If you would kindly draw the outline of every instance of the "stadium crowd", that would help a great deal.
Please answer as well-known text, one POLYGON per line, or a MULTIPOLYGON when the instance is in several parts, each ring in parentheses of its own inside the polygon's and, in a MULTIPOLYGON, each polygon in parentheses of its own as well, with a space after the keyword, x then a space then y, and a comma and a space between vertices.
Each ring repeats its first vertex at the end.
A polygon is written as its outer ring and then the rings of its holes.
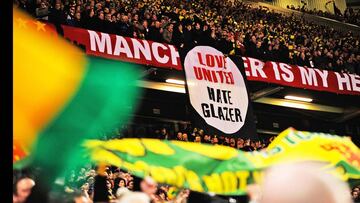
POLYGON ((233 3, 219 0, 182 1, 160 0, 153 1, 147 0, 134 1, 104 0, 79 0, 75 1, 63 0, 56 0, 52 3, 48 0, 37 0, 36 5, 30 4, 28 0, 14 0, 14 4, 26 10, 39 19, 46 20, 57 25, 62 24, 125 36, 173 44, 179 48, 196 45, 211 44, 226 54, 246 56, 262 59, 330 70, 360 74, 360 64, 359 37, 350 32, 341 32, 329 27, 318 25, 293 16, 285 16, 270 10, 265 7, 259 7, 237 1, 233 3))
POLYGON ((324 17, 336 20, 341 22, 348 23, 360 26, 360 9, 346 8, 343 15, 338 9, 336 13, 334 13, 334 14, 327 11, 316 10, 316 8, 315 8, 312 10, 309 9, 305 6, 299 7, 301 6, 296 7, 296 9, 294 5, 290 5, 292 6, 287 6, 288 10, 289 9, 295 10, 310 14, 324 17))
MULTIPOLYGON (((171 186, 163 185, 158 185, 152 178, 148 177, 141 179, 137 178, 126 172, 112 166, 104 166, 102 170, 100 166, 92 166, 90 163, 89 165, 70 171, 62 185, 59 185, 53 189, 49 196, 49 202, 66 203, 98 203, 102 202, 125 203, 133 202, 144 203, 161 203, 165 202, 182 203, 188 198, 190 191, 185 189, 181 190, 171 186)), ((35 172, 30 172, 14 171, 13 196, 13 203, 25 203, 30 194, 32 189, 35 185, 33 174, 35 172)))
MULTIPOLYGON (((181 203, 185 203, 190 194, 190 190, 183 190, 167 185, 159 185, 150 178, 140 179, 117 167, 113 166, 104 166, 102 170, 97 166, 89 164, 79 168, 71 170, 66 176, 63 182, 61 194, 61 198, 67 203, 117 202, 116 203, 137 201, 141 202, 161 203, 166 202, 181 203), (103 182, 103 184, 95 184, 95 182, 103 182)), ((203 129, 194 128, 188 132, 188 130, 178 131, 176 135, 170 132, 164 127, 155 131, 150 137, 169 140, 175 140, 204 143, 217 145, 217 144, 236 148, 243 151, 251 151, 263 149, 275 138, 274 136, 265 141, 252 141, 249 139, 245 139, 220 136, 215 135, 211 136, 205 133, 203 129)), ((36 184, 30 176, 14 177, 14 190, 13 188, 14 203, 23 203, 31 191, 31 188, 36 184)), ((352 198, 356 202, 360 200, 360 186, 356 186, 351 191, 352 198)), ((111 138, 121 138, 118 133, 111 138)), ((53 197, 58 199, 59 195, 53 197)))
MULTIPOLYGON (((147 202, 159 203, 166 202, 183 203, 191 193, 187 190, 180 190, 174 187, 163 185, 159 185, 150 178, 141 179, 137 178, 115 166, 108 166, 102 171, 96 166, 89 164, 86 166, 71 170, 66 176, 62 187, 61 198, 67 200, 64 202, 86 203, 97 202, 104 199, 110 202, 120 202, 128 196, 147 202), (95 182, 99 180, 100 175, 107 181, 101 186, 96 186, 95 182), (95 195, 95 190, 101 191, 107 196, 95 195)), ((229 146, 244 151, 250 151, 259 150, 264 148, 276 137, 272 137, 264 142, 247 139, 229 137, 206 134, 203 129, 195 128, 188 130, 179 131, 175 134, 164 128, 156 130, 150 137, 159 139, 174 140, 229 146)), ((19 203, 24 202, 24 195, 28 196, 32 188, 35 184, 31 176, 14 177, 14 202, 19 203), (17 193, 21 190, 16 188, 17 183, 21 187, 27 187, 27 192, 17 193)), ((118 129, 108 135, 104 135, 103 139, 120 138, 124 136, 118 134, 118 129)))
MULTIPOLYGON (((174 187, 165 185, 160 186, 150 178, 148 177, 142 180, 132 176, 132 175, 115 167, 107 166, 100 177, 101 172, 90 165, 89 165, 76 170, 72 170, 65 182, 65 186, 60 194, 54 195, 50 198, 50 202, 60 202, 55 200, 55 198, 61 199, 61 203, 80 203, 113 202, 119 203, 126 202, 148 203, 146 202, 157 203, 171 202, 174 203, 185 203, 189 196, 190 192, 189 190, 180 190, 174 187), (99 185, 95 185, 95 179, 100 182, 105 180, 105 184, 99 185), (138 188, 135 188, 134 183, 134 179, 139 180, 138 188)), ((13 203, 25 203, 31 192, 31 190, 36 184, 32 175, 24 174, 18 172, 13 174, 15 174, 13 186, 13 203)), ((352 187, 351 196, 354 202, 360 202, 360 185, 352 187)))
POLYGON ((159 185, 149 177, 142 179, 137 178, 131 175, 131 174, 113 166, 106 166, 104 171, 100 172, 99 168, 96 169, 89 164, 88 166, 80 168, 80 170, 72 170, 68 177, 66 178, 65 191, 71 194, 77 194, 75 196, 85 198, 89 202, 105 201, 113 202, 122 201, 127 198, 127 196, 135 195, 134 199, 143 200, 139 202, 152 202, 156 203, 172 201, 173 202, 180 203, 189 196, 189 190, 182 190, 180 191, 173 187, 165 185, 159 185), (102 181, 101 178, 105 179, 105 184, 98 186, 95 185, 95 181, 102 181), (95 192, 96 189, 102 191, 105 196, 101 196, 95 192))
POLYGON ((270 137, 270 139, 260 140, 256 140, 246 139, 240 138, 228 137, 221 135, 210 135, 206 133, 203 129, 195 128, 190 131, 178 131, 175 136, 166 129, 167 128, 163 128, 155 131, 155 135, 153 137, 155 138, 171 140, 176 140, 190 142, 195 142, 208 144, 219 145, 229 146, 243 151, 251 151, 260 150, 265 148, 274 140, 275 136, 270 137))
MULTIPOLYGON (((330 70, 354 73, 360 74, 360 62, 359 37, 350 32, 340 32, 328 27, 318 25, 293 16, 285 16, 263 7, 257 7, 239 2, 234 4, 219 0, 180 1, 164 0, 142 0, 136 1, 128 0, 124 1, 114 0, 78 0, 74 1, 64 0, 38 0, 31 4, 29 0, 14 0, 15 5, 29 12, 39 19, 51 22, 58 26, 62 24, 125 36, 132 37, 173 44, 179 48, 184 48, 196 45, 212 44, 224 53, 231 55, 247 56, 256 58, 330 70)), ((105 190, 109 200, 121 202, 121 199, 134 193, 129 191, 142 191, 136 195, 140 198, 149 199, 153 202, 162 202, 172 200, 179 203, 185 201, 189 194, 187 190, 180 191, 177 195, 171 196, 176 189, 168 186, 158 186, 153 180, 145 178, 135 185, 135 178, 131 174, 114 167, 109 166, 100 172, 90 165, 70 172, 64 182, 65 188, 70 202, 95 202, 94 196, 95 186, 95 181, 100 175, 105 178, 106 183, 101 190, 105 190)), ((273 137, 266 141, 256 141, 206 134, 204 130, 195 128, 189 132, 181 131, 172 136, 165 127, 154 132, 154 137, 162 139, 168 139, 224 145, 247 151, 263 149, 272 141, 273 137)), ((25 201, 35 183, 32 178, 16 177, 14 184, 13 192, 14 202, 20 203, 25 201)), ((359 200, 359 187, 355 187, 351 193, 355 200, 359 200)))

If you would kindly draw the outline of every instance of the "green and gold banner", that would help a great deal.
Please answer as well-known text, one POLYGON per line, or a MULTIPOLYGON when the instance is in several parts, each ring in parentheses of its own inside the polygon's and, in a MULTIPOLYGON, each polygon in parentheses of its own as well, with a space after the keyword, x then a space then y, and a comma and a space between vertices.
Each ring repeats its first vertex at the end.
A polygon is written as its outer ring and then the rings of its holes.
POLYGON ((360 149, 353 144, 349 138, 342 137, 321 133, 314 133, 299 131, 289 128, 283 132, 264 150, 253 152, 243 152, 227 146, 213 145, 186 142, 149 139, 120 139, 105 141, 89 140, 84 143, 85 148, 89 151, 91 159, 95 162, 107 163, 118 166, 140 177, 150 176, 159 183, 163 183, 200 192, 211 192, 224 195, 240 195, 246 193, 247 185, 260 182, 263 175, 262 170, 275 164, 305 161, 316 161, 324 163, 324 171, 335 175, 345 181, 360 181, 360 149))

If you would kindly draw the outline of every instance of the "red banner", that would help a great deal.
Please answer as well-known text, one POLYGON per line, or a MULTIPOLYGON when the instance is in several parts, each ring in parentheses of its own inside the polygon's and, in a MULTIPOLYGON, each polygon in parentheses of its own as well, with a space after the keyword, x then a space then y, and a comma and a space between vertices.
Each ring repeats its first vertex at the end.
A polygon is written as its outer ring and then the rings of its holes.
POLYGON ((126 37, 82 29, 67 26, 63 26, 64 36, 77 44, 85 46, 87 54, 102 57, 134 63, 167 68, 173 68, 178 70, 182 70, 179 54, 176 48, 172 45, 144 40, 126 37))
MULTIPOLYGON (((87 54, 107 58, 135 63, 179 70, 182 70, 179 53, 173 45, 126 37, 66 26, 62 26, 64 31, 64 37, 70 40, 74 43, 84 46, 87 54)), ((360 75, 349 74, 291 65, 282 63, 268 61, 264 62, 257 59, 247 57, 243 57, 246 75, 248 80, 265 82, 294 87, 314 90, 331 92, 341 94, 360 95, 360 75)))
POLYGON ((332 71, 322 70, 314 68, 310 68, 282 63, 267 61, 269 62, 263 62, 257 59, 246 57, 242 57, 244 61, 245 72, 248 80, 255 81, 259 81, 277 84, 299 88, 303 88, 320 91, 326 91, 341 94, 360 95, 360 75, 341 73, 332 71))

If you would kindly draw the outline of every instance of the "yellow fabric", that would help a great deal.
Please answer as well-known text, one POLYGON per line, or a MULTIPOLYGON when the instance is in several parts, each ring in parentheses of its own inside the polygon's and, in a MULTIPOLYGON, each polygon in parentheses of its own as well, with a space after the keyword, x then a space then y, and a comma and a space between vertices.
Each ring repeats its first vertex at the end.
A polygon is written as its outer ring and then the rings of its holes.
MULTIPOLYGON (((269 146, 266 151, 269 151, 279 149, 286 152, 286 154, 282 153, 274 153, 268 158, 259 160, 258 164, 263 167, 267 167, 273 164, 305 160, 312 161, 321 161, 319 162, 329 161, 333 166, 341 160, 342 160, 352 165, 357 168, 360 168, 360 150, 352 142, 348 137, 340 137, 334 136, 330 137, 326 137, 320 134, 298 131, 289 128, 281 133, 279 135, 269 146)), ((342 178, 346 179, 350 177, 343 176, 342 178)), ((360 178, 359 176, 349 178, 360 178)))

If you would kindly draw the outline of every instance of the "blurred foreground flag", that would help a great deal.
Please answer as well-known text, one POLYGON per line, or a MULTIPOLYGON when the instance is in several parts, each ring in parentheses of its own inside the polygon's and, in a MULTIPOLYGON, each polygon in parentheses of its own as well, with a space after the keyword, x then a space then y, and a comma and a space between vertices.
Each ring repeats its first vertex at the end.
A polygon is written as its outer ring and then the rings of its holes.
POLYGON ((27 154, 24 150, 22 146, 19 141, 18 141, 14 139, 13 142, 13 163, 17 161, 18 161, 26 156, 27 156, 27 154))
POLYGON ((350 139, 328 134, 299 131, 289 128, 278 135, 268 148, 259 151, 245 152, 227 146, 177 141, 150 139, 137 139, 133 138, 123 139, 116 139, 104 141, 98 140, 89 140, 84 143, 84 147, 88 149, 88 153, 94 163, 105 163, 117 166, 130 172, 135 175, 141 177, 151 176, 157 182, 171 185, 181 188, 186 188, 200 192, 210 192, 222 195, 242 195, 246 193, 249 185, 261 183, 265 170, 275 165, 313 162, 320 163, 324 172, 333 175, 343 181, 347 181, 353 186, 360 183, 360 150, 350 139))
MULTIPOLYGON (((81 157, 79 144, 86 138, 96 138, 100 131, 112 128, 114 124, 118 125, 127 121, 128 117, 136 106, 134 102, 138 92, 135 85, 138 74, 137 68, 126 63, 96 58, 88 58, 81 50, 67 42, 62 38, 47 34, 47 25, 32 19, 14 7, 13 15, 13 56, 14 71, 13 82, 13 112, 14 148, 14 162, 22 158, 25 154, 29 154, 27 161, 33 166, 39 166, 46 171, 50 182, 71 163, 81 163, 81 157)), ((23 168, 21 161, 14 164, 15 168, 23 168)))

